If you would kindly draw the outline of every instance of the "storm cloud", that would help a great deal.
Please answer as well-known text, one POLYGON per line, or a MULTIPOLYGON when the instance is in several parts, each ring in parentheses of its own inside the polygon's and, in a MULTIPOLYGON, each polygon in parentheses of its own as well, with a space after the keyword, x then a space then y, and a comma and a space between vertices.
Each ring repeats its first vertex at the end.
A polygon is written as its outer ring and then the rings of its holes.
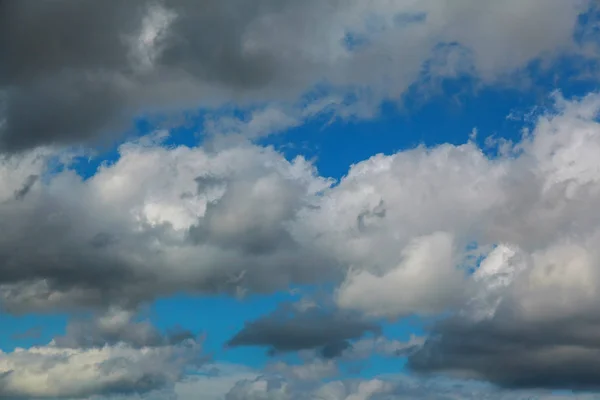
POLYGON ((426 373, 439 372, 489 381, 506 388, 547 388, 579 390, 598 390, 600 386, 599 360, 600 350, 600 325, 597 315, 589 314, 570 318, 534 323, 517 319, 503 320, 502 316, 493 320, 474 323, 462 320, 450 320, 436 327, 423 347, 410 357, 409 366, 415 371, 426 373))
POLYGON ((227 345, 231 347, 244 346, 265 346, 273 353, 287 352, 312 349, 317 350, 323 358, 329 359, 337 357, 352 346, 351 341, 358 339, 368 333, 378 334, 380 330, 377 324, 347 313, 312 309, 303 312, 289 313, 284 309, 280 309, 271 314, 245 324, 244 328, 228 341, 227 345))
POLYGON ((492 81, 525 67, 530 61, 576 51, 577 44, 573 39, 579 15, 587 10, 590 1, 533 0, 498 3, 472 0, 448 5, 442 0, 430 0, 413 4, 401 2, 364 1, 206 0, 199 3, 189 0, 134 0, 125 2, 84 0, 0 1, 0 140, 0 152, 18 152, 44 145, 112 144, 131 130, 133 117, 153 112, 174 113, 187 109, 210 108, 233 102, 241 106, 264 101, 295 101, 318 84, 326 83, 333 92, 367 84, 373 88, 375 103, 388 97, 397 98, 418 79, 427 62, 433 60, 426 72, 429 78, 445 77, 467 72, 474 73, 484 81, 492 81), (353 39, 369 45, 349 47, 353 39), (369 27, 374 20, 381 26, 373 32, 369 27), (439 46, 445 43, 459 43, 458 47, 439 46))

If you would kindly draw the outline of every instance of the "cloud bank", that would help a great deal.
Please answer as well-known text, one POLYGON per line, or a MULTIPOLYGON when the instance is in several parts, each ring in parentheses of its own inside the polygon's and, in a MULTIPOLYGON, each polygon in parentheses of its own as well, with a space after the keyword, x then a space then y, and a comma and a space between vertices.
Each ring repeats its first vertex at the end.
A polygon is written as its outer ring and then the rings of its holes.
POLYGON ((201 7, 191 0, 134 0, 116 4, 66 0, 48 1, 2 1, 0 5, 0 59, 5 60, 0 68, 0 152, 21 152, 41 145, 110 144, 130 129, 132 118, 150 112, 167 113, 201 107, 213 108, 231 102, 241 105, 268 101, 293 102, 319 85, 343 96, 368 89, 368 97, 375 105, 385 98, 398 99, 408 87, 423 77, 428 81, 467 74, 488 83, 502 80, 537 60, 551 60, 566 54, 596 54, 591 46, 576 39, 576 34, 589 28, 578 26, 592 2, 588 0, 513 0, 500 3, 469 0, 448 3, 442 0, 392 2, 384 0, 317 1, 265 0, 214 0, 204 1, 201 7), (312 29, 304 29, 308 20, 312 29))

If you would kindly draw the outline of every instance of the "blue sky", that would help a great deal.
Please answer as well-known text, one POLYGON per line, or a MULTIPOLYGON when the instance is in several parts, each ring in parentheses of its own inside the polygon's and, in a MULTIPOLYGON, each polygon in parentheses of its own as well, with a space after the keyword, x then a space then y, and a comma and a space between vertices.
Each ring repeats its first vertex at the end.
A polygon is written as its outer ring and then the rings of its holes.
POLYGON ((179 0, 114 7, 34 4, 6 6, 10 17, 36 29, 38 45, 0 16, 10 40, 1 44, 0 81, 0 366, 0 398, 17 399, 326 399, 330 400, 425 399, 594 399, 600 392, 597 301, 600 288, 597 202, 600 198, 600 98, 596 68, 600 59, 597 5, 593 1, 531 0, 501 3, 470 1, 450 5, 442 1, 411 2, 282 3, 278 6, 261 0, 246 9, 233 0, 201 7, 179 0), (78 24, 61 19, 70 14, 78 24))

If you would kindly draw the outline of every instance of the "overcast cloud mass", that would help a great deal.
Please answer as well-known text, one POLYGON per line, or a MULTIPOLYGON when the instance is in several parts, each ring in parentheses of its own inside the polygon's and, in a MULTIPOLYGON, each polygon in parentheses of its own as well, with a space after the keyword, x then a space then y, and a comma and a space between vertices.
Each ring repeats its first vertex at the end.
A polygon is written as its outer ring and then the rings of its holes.
POLYGON ((473 73, 484 82, 503 80, 536 58, 551 59, 562 54, 585 51, 573 40, 579 15, 587 10, 591 0, 513 0, 500 3, 465 0, 449 3, 442 0, 409 1, 363 0, 294 1, 290 0, 203 0, 201 6, 190 0, 75 1, 71 0, 5 0, 0 5, 0 88, 3 122, 0 126, 0 140, 2 152, 16 152, 53 144, 106 143, 117 138, 131 126, 132 118, 148 110, 174 111, 202 106, 214 107, 232 100, 248 104, 265 101, 290 101, 318 84, 330 85, 333 92, 358 90, 368 86, 371 100, 399 97, 407 87, 425 76, 430 79, 473 73))
POLYGON ((65 316, 67 322, 49 341, 22 346, 0 340, 0 399, 184 399, 230 400, 539 399, 593 399, 600 390, 600 127, 598 3, 591 0, 394 0, 126 0, 0 0, 0 313, 11 321, 44 315, 65 316), (574 71, 569 79, 596 83, 580 97, 561 89, 557 76, 539 107, 519 110, 525 116, 511 138, 480 140, 475 133, 461 142, 447 139, 441 123, 438 143, 391 148, 344 167, 342 176, 330 177, 318 168, 320 160, 298 152, 294 157, 263 139, 302 127, 313 119, 377 120, 382 102, 424 102, 447 89, 447 82, 470 81, 468 91, 505 90, 520 94, 538 91, 536 75, 550 74, 567 59, 574 71), (242 326, 219 331, 219 352, 203 343, 220 311, 193 309, 194 321, 181 317, 182 328, 155 324, 150 311, 157 301, 185 295, 205 299, 232 298, 242 302, 297 290, 302 298, 247 317, 242 326), (218 359, 218 354, 265 349, 267 361, 236 365, 218 359), (116 153, 91 171, 82 169, 80 161, 112 146, 116 153), (194 144, 181 140, 175 131, 192 120, 194 144), (369 375, 370 363, 383 359, 397 369, 369 375), (421 330, 389 328, 412 318, 424 322, 421 330), (139 120, 162 121, 141 132, 139 120), (185 328, 196 320, 205 325, 201 331, 185 328), (575 394, 556 394, 555 389, 574 390, 575 394))

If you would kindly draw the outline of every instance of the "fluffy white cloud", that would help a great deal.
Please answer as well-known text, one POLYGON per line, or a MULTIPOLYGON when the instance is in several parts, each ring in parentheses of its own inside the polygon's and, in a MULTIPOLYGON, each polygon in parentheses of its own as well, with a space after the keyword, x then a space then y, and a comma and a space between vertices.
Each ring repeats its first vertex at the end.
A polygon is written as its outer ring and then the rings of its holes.
MULTIPOLYGON (((300 224, 296 228, 304 234, 314 234, 316 245, 333 252, 340 263, 351 266, 352 270, 336 295, 339 305, 373 314, 393 317, 415 312, 439 312, 481 295, 484 270, 470 278, 466 269, 476 267, 477 258, 493 251, 488 257, 494 258, 494 246, 500 245, 517 253, 526 270, 509 290, 520 292, 517 296, 524 310, 539 313, 544 309, 553 315, 594 302, 599 282, 595 272, 598 261, 596 251, 598 218, 594 208, 598 200, 600 126, 596 120, 600 106, 599 96, 592 95, 580 101, 570 102, 558 98, 555 111, 541 117, 532 131, 506 155, 495 159, 486 157, 473 143, 457 146, 444 145, 430 149, 418 148, 387 156, 378 155, 353 167, 345 178, 321 197, 318 209, 304 210, 300 224), (562 295, 549 298, 550 293, 562 295)), ((504 273, 505 265, 486 274, 504 273)))
POLYGON ((410 243, 400 256, 402 260, 399 265, 392 270, 378 276, 366 270, 350 274, 347 279, 337 293, 337 302, 341 308, 353 308, 375 316, 387 316, 406 315, 417 310, 423 313, 438 313, 455 305, 462 295, 460 290, 465 280, 465 272, 458 269, 452 237, 445 233, 435 233, 429 236, 419 238, 410 243), (438 292, 434 297, 431 292, 438 292))
POLYGON ((112 303, 129 306, 139 301, 178 290, 201 291, 235 291, 238 287, 256 290, 269 290, 285 286, 289 281, 309 281, 325 273, 328 268, 326 257, 299 244, 288 232, 286 224, 291 223, 299 209, 310 205, 318 193, 331 182, 317 176, 312 165, 300 158, 290 163, 273 150, 250 146, 238 147, 215 153, 199 148, 164 148, 153 140, 145 139, 141 143, 122 145, 118 162, 103 167, 91 178, 84 181, 71 170, 47 175, 36 154, 12 157, 0 164, 0 170, 11 178, 1 182, 3 198, 0 208, 2 231, 11 233, 0 239, 0 256, 4 261, 0 278, 0 296, 4 307, 15 311, 73 305, 106 305, 112 303), (29 185, 26 193, 16 196, 31 175, 42 177, 29 185))
POLYGON ((182 344, 153 347, 134 348, 122 343, 98 348, 83 349, 79 348, 60 348, 53 345, 24 349, 18 348, 9 353, 0 352, 0 397, 7 398, 82 398, 95 395, 109 395, 145 393, 170 387, 180 380, 188 367, 198 364, 201 360, 199 343, 188 341, 182 344))

